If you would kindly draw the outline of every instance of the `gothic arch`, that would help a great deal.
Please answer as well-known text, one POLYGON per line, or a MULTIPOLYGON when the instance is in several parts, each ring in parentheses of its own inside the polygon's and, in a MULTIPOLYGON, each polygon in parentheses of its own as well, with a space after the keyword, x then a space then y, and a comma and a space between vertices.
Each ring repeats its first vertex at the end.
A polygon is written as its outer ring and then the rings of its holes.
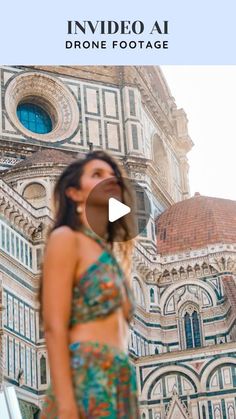
POLYGON ((186 311, 188 311, 189 306, 192 306, 192 310, 197 310, 198 312, 200 311, 200 307, 194 302, 190 301, 185 301, 180 307, 178 311, 179 311, 179 315, 183 315, 186 311))
POLYGON ((201 266, 203 275, 209 275, 211 273, 210 270, 209 265, 205 262, 203 262, 201 266))
POLYGON ((188 278, 194 277, 193 276, 193 270, 192 266, 188 265, 187 268, 187 274, 188 278))
POLYGON ((179 315, 178 317, 179 337, 182 350, 183 349, 194 348, 203 346, 204 338, 203 329, 204 331, 201 315, 200 308, 198 304, 192 301, 185 301, 180 307, 178 311, 179 315))
POLYGON ((179 281, 175 283, 170 285, 163 293, 160 300, 160 307, 162 315, 164 314, 165 305, 172 293, 183 286, 190 285, 197 286, 205 290, 210 296, 212 300, 213 305, 217 305, 217 297, 213 289, 207 284, 206 284, 199 280, 195 279, 194 281, 192 280, 179 280, 179 281))
POLYGON ((172 275, 173 280, 175 280, 179 278, 177 270, 174 268, 173 268, 171 272, 171 277, 172 275))
POLYGON ((195 264, 194 268, 196 277, 198 277, 202 276, 202 272, 199 264, 195 264))
POLYGON ((218 367, 222 367, 227 364, 228 365, 230 364, 235 366, 236 368, 236 359, 234 358, 227 357, 222 357, 212 362, 211 360, 208 364, 207 364, 204 366, 203 371, 201 378, 201 382, 202 388, 203 391, 207 391, 207 383, 212 374, 217 368, 218 367))
POLYGON ((165 269, 162 275, 162 277, 163 277, 168 280, 170 278, 170 274, 169 270, 165 269))
MULTIPOLYGON (((154 396, 153 392, 155 388, 156 384, 158 384, 162 379, 163 377, 166 381, 166 389, 170 396, 173 391, 177 390, 178 386, 177 382, 178 378, 176 377, 180 377, 184 379, 185 379, 185 385, 187 381, 187 383, 191 387, 187 390, 193 394, 197 394, 197 388, 195 382, 185 373, 181 373, 173 371, 170 371, 163 374, 156 380, 152 383, 149 389, 148 394, 148 399, 152 398, 154 396), (171 383, 171 389, 168 389, 168 378, 172 378, 173 380, 173 376, 177 378, 175 384, 171 383)), ((184 389, 182 389, 181 397, 183 394, 188 392, 184 389)))
POLYGON ((153 388, 163 375, 169 374, 171 373, 176 374, 178 373, 182 375, 191 382, 191 383, 195 389, 196 393, 200 391, 200 382, 198 377, 195 371, 189 369, 191 368, 187 368, 184 366, 176 366, 175 365, 173 369, 170 369, 170 366, 168 366, 164 367, 158 368, 150 372, 145 378, 141 394, 141 399, 143 398, 145 400, 150 399, 153 388))
POLYGON ((179 270, 179 274, 181 279, 186 279, 187 277, 186 271, 182 265, 179 270))
MULTIPOLYGON (((214 378, 215 373, 216 373, 220 370, 225 368, 226 367, 230 367, 234 366, 236 369, 236 366, 231 362, 226 362, 228 363, 224 363, 214 368, 209 375, 206 381, 206 389, 207 391, 211 391, 210 385, 212 378, 214 378)), ((233 382, 233 380, 231 380, 231 383, 228 383, 229 386, 233 388, 234 387, 233 382)), ((225 386, 224 387, 225 389, 225 386)))

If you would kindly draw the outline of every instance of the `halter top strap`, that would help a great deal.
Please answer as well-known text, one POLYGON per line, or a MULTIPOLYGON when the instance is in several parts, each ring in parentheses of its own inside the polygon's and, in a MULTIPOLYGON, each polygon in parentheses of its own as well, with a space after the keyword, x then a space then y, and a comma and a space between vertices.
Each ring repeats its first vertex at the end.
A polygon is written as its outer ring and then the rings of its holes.
POLYGON ((108 245, 106 241, 96 234, 93 230, 88 227, 84 225, 81 225, 79 230, 87 236, 93 239, 104 248, 107 248, 108 245))

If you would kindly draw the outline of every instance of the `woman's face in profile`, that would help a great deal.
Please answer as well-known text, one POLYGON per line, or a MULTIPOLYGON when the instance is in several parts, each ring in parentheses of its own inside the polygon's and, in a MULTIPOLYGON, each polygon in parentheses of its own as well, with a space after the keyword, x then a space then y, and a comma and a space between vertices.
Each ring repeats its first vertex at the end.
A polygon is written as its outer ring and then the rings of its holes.
POLYGON ((122 191, 112 167, 106 162, 98 159, 94 159, 89 162, 84 166, 83 173, 80 179, 80 190, 77 192, 80 192, 80 199, 88 205, 107 205, 109 197, 114 197, 120 200, 122 199, 122 191))

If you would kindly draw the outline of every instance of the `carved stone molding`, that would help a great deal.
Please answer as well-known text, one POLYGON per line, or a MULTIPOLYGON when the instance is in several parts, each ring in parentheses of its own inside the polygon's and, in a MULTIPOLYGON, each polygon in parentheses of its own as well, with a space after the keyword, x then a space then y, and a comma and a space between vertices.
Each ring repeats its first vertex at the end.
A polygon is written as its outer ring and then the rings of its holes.
POLYGON ((7 115, 16 128, 25 136, 42 141, 49 141, 54 142, 64 140, 73 135, 79 124, 79 112, 78 105, 74 96, 66 86, 62 82, 55 78, 41 73, 27 72, 19 75, 12 79, 7 87, 5 95, 5 106, 7 115), (51 132, 44 134, 39 134, 31 131, 24 127, 19 120, 16 113, 17 107, 20 103, 27 103, 35 103, 40 106, 49 114, 52 121, 53 128, 51 132))
POLYGON ((223 256, 219 257, 212 257, 210 263, 211 261, 211 265, 219 272, 229 271, 233 273, 236 273, 236 259, 235 257, 227 256, 223 256))
POLYGON ((15 226, 15 228, 19 230, 27 237, 31 240, 35 241, 44 239, 45 232, 44 225, 50 223, 50 210, 46 207, 37 209, 33 207, 8 185, 2 180, 0 180, 0 207, 1 213, 5 219, 9 221, 10 225, 15 226))

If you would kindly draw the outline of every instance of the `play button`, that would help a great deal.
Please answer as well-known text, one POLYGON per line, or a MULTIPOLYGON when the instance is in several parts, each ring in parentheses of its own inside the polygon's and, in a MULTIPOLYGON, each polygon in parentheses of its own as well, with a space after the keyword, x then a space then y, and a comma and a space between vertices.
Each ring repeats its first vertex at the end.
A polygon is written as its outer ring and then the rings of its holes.
POLYGON ((109 198, 108 215, 109 221, 112 222, 113 222, 130 213, 131 209, 130 207, 126 205, 114 198, 109 198))
POLYGON ((138 236, 141 238, 148 238, 148 225, 151 213, 151 207, 146 188, 142 186, 137 182, 132 179, 126 178, 118 180, 114 176, 96 183, 98 184, 92 189, 87 198, 85 208, 86 218, 91 229, 99 236, 102 230, 101 227, 104 223, 104 219, 107 220, 107 233, 113 242, 123 242, 133 239, 138 236))

